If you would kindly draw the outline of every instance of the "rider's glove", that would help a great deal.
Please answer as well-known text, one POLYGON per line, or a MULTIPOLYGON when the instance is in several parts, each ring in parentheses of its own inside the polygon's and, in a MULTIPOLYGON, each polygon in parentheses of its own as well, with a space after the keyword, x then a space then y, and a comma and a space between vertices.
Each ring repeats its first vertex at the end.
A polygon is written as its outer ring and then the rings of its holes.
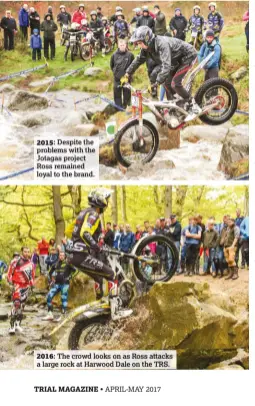
POLYGON ((120 80, 121 86, 122 86, 127 83, 129 82, 129 75, 126 73, 120 80))

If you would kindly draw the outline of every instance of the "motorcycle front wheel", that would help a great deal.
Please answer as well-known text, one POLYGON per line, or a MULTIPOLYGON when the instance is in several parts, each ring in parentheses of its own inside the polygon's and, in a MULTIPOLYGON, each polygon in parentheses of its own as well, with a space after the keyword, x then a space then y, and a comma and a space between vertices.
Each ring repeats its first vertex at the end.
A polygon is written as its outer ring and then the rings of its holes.
POLYGON ((95 343, 103 342, 107 342, 111 337, 114 331, 113 327, 108 324, 111 319, 110 315, 103 315, 98 317, 86 320, 76 323, 70 332, 68 340, 68 350, 78 350, 89 349, 89 345, 95 345, 95 343))
POLYGON ((105 52, 107 55, 110 51, 111 52, 113 45, 112 47, 112 43, 111 41, 107 36, 105 39, 105 52))
POLYGON ((134 254, 141 258, 134 260, 134 271, 137 277, 140 281, 145 282, 149 285, 152 285, 156 282, 166 282, 170 280, 175 273, 178 265, 179 257, 179 253, 172 239, 164 235, 156 234, 158 235, 151 235, 141 239, 137 245, 134 254), (148 262, 145 260, 148 259, 148 262))
POLYGON ((84 43, 83 45, 82 43, 80 50, 80 54, 81 58, 85 61, 89 60, 91 56, 91 49, 90 44, 84 43))
POLYGON ((75 59, 76 51, 74 46, 72 46, 71 45, 70 50, 71 61, 74 61, 75 59))
POLYGON ((203 84, 198 90, 195 96, 195 99, 197 103, 202 109, 208 105, 212 104, 217 101, 218 102, 218 106, 204 114, 199 117, 201 121, 207 124, 212 125, 218 125, 222 124, 231 119, 235 112, 237 108, 238 104, 238 96, 236 91, 232 83, 226 79, 220 78, 213 78, 203 83, 203 84))
POLYGON ((154 157, 158 149, 159 143, 159 138, 157 130, 153 124, 147 120, 143 120, 142 140, 139 135, 139 122, 137 118, 131 121, 126 123, 116 134, 114 142, 114 151, 117 161, 123 166, 127 168, 128 167, 135 163, 142 163, 144 164, 150 162, 154 157))

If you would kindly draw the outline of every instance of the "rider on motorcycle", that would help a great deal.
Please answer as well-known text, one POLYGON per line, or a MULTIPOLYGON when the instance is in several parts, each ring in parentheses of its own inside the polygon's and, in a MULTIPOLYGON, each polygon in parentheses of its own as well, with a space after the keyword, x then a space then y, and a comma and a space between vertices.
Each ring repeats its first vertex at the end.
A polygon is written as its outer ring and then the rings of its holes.
POLYGON ((99 40, 101 49, 102 51, 102 56, 105 56, 105 43, 104 32, 103 34, 104 27, 102 21, 102 20, 97 17, 97 12, 93 10, 93 11, 90 12, 91 20, 89 26, 89 27, 93 33, 94 37, 99 40))
POLYGON ((122 83, 127 82, 130 76, 144 63, 150 58, 162 67, 156 77, 155 82, 152 87, 156 87, 163 84, 166 90, 168 100, 172 100, 175 92, 179 95, 182 100, 179 100, 178 103, 183 103, 183 107, 189 112, 187 119, 189 120, 195 117, 201 112, 200 108, 182 85, 182 80, 197 58, 196 50, 190 45, 179 39, 163 36, 155 36, 149 27, 138 27, 132 36, 130 42, 137 44, 141 48, 141 52, 135 59, 126 71, 126 75, 122 79, 122 83))
POLYGON ((92 277, 95 281, 96 298, 98 300, 103 297, 103 278, 109 281, 108 282, 109 297, 111 306, 112 316, 115 319, 129 316, 132 312, 132 310, 122 308, 120 299, 117 295, 117 284, 115 281, 115 271, 99 259, 98 259, 102 250, 98 244, 99 238, 102 232, 102 228, 101 224, 100 215, 106 210, 111 193, 110 189, 97 189, 91 191, 88 196, 88 202, 90 207, 81 211, 77 218, 73 229, 71 241, 67 249, 70 264, 92 277))
POLYGON ((63 26, 64 25, 69 26, 67 25, 71 24, 71 16, 66 10, 65 6, 63 5, 61 5, 60 8, 60 12, 57 16, 57 22, 59 22, 61 30, 63 26))

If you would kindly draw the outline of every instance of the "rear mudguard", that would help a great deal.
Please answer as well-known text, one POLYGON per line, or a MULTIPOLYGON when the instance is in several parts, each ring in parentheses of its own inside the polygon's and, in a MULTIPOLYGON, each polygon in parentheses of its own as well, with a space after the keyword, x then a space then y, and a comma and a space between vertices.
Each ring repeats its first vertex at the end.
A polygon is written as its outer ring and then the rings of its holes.
POLYGON ((94 318, 100 316, 104 314, 110 314, 111 312, 110 306, 109 303, 107 303, 101 300, 84 305, 83 305, 75 309, 66 316, 63 321, 54 328, 48 336, 52 336, 70 321, 79 322, 84 321, 82 320, 94 318))

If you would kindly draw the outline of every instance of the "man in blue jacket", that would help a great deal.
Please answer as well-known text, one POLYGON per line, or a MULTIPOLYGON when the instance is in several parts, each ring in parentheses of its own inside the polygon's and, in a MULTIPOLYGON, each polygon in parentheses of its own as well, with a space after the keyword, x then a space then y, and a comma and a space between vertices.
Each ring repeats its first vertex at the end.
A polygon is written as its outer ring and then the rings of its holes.
POLYGON ((133 232, 132 233, 131 228, 129 224, 126 224, 125 231, 123 234, 122 233, 120 239, 119 248, 120 250, 126 253, 130 252, 135 244, 135 236, 133 232))
POLYGON ((26 4, 24 4, 20 10, 19 13, 19 24, 21 33, 24 40, 27 41, 28 37, 29 18, 28 5, 26 4))
POLYGON ((242 222, 240 226, 240 232, 242 243, 242 256, 243 256, 248 268, 249 268, 249 217, 245 217, 242 222))
POLYGON ((201 47, 201 48, 198 54, 199 63, 207 57, 210 53, 214 52, 214 54, 205 66, 205 81, 206 81, 212 78, 217 78, 219 77, 219 73, 221 56, 221 47, 217 41, 216 42, 214 31, 212 30, 207 30, 206 35, 205 41, 201 47))

